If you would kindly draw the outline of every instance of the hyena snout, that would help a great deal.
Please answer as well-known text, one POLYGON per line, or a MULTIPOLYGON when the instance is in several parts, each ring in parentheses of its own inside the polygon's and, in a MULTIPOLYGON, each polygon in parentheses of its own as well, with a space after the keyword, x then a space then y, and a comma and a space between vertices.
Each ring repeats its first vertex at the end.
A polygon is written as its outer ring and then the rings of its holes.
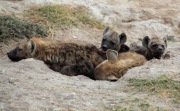
POLYGON ((120 48, 120 44, 114 42, 110 40, 103 40, 102 44, 101 42, 101 47, 104 52, 105 52, 109 49, 116 50, 117 52, 120 48))
POLYGON ((102 49, 103 51, 107 51, 108 49, 108 47, 105 43, 103 46, 102 44, 102 49))
POLYGON ((16 57, 14 56, 16 55, 15 52, 10 51, 10 52, 7 53, 8 58, 13 61, 18 61, 20 60, 16 57))
POLYGON ((20 54, 21 48, 20 50, 17 46, 16 48, 8 52, 7 53, 8 58, 13 61, 17 62, 23 59, 25 59, 25 58, 21 52, 20 54))
POLYGON ((162 51, 164 49, 162 47, 158 47, 158 51, 162 51))
POLYGON ((164 49, 162 45, 159 45, 158 48, 159 51, 163 51, 164 49))
POLYGON ((159 53, 163 53, 165 49, 163 45, 153 45, 152 48, 154 51, 155 52, 159 53))

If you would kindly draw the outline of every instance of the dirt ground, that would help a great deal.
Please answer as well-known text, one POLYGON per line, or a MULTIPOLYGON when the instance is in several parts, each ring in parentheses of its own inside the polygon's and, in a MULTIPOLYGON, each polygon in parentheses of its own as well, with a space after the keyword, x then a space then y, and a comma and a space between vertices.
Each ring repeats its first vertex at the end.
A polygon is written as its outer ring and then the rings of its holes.
MULTIPOLYGON (((137 40, 147 35, 151 36, 156 35, 162 38, 168 35, 174 37, 175 41, 171 43, 169 40, 167 51, 170 51, 170 59, 158 60, 154 59, 145 63, 145 65, 131 69, 120 79, 116 82, 99 81, 95 81, 83 76, 69 77, 53 71, 48 68, 42 61, 32 59, 28 59, 15 63, 9 60, 5 54, 19 42, 23 42, 21 40, 11 41, 9 45, 0 44, 1 45, 0 70, 0 111, 76 111, 122 111, 120 110, 127 111, 131 110, 140 111, 138 110, 147 111, 176 111, 180 110, 179 103, 172 102, 173 98, 169 98, 167 97, 154 95, 144 92, 139 91, 135 88, 129 87, 127 80, 133 78, 153 79, 163 75, 169 76, 175 80, 180 82, 180 6, 180 1, 178 0, 132 0, 96 0, 92 1, 82 0, 24 0, 10 0, 8 1, 0 1, 0 13, 1 15, 13 13, 17 16, 21 17, 22 12, 32 6, 50 3, 61 4, 83 5, 90 9, 93 16, 102 21, 106 26, 108 25, 118 32, 125 32, 128 37, 127 43, 128 45, 134 42, 139 44, 141 43, 137 40)), ((68 38, 86 43, 91 43, 100 46, 103 30, 88 27, 81 29, 71 27, 64 31, 58 30, 54 30, 54 35, 49 38, 58 40, 68 38)))

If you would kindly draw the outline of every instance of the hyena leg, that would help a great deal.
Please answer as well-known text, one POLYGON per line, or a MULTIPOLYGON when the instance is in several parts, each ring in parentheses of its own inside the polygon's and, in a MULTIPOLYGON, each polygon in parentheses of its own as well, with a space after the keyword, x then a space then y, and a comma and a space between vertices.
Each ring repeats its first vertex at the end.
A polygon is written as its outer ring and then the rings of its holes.
POLYGON ((58 64, 59 63, 46 63, 48 67, 54 71, 59 72, 62 70, 63 66, 58 64))
POLYGON ((88 60, 84 60, 80 62, 79 62, 76 64, 64 66, 60 72, 61 73, 65 75, 74 76, 80 75, 84 75, 92 79, 94 79, 93 74, 94 67, 92 63, 88 60))
POLYGON ((66 65, 68 66, 64 66, 61 70, 60 73, 64 75, 73 76, 81 75, 79 74, 75 71, 76 65, 66 65))
POLYGON ((75 71, 74 72, 75 65, 64 65, 66 64, 61 65, 58 63, 46 63, 48 67, 54 71, 59 72, 64 75, 71 76, 77 75, 75 71))

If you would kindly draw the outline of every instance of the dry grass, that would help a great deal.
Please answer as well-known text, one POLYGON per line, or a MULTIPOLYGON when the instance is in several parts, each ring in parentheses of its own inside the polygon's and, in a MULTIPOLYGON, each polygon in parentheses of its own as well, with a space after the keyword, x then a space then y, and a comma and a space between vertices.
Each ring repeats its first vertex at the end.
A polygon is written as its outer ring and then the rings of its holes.
POLYGON ((140 79, 130 79, 128 80, 129 84, 129 86, 133 86, 139 90, 141 91, 150 92, 154 94, 156 94, 160 96, 160 97, 173 98, 178 102, 180 102, 179 99, 180 101, 180 81, 178 81, 172 80, 172 79, 165 76, 161 76, 156 79, 152 80, 140 79))
POLYGON ((88 25, 92 27, 97 27, 95 28, 102 29, 104 27, 101 22, 97 21, 96 19, 91 17, 90 14, 87 9, 83 6, 72 7, 71 5, 44 5, 46 6, 38 7, 34 7, 26 12, 30 20, 37 23, 41 23, 47 25, 53 26, 56 27, 73 26, 79 27, 83 25, 88 25))

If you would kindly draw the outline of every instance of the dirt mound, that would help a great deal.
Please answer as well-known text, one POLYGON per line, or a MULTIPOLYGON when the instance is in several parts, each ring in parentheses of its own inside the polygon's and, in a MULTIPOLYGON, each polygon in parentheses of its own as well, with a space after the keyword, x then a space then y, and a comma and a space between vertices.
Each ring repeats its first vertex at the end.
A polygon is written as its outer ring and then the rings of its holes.
POLYGON ((148 109, 155 110, 159 109, 168 110, 177 109, 178 105, 171 102, 172 99, 165 97, 161 97, 149 94, 150 93, 140 92, 135 88, 129 87, 127 82, 125 81, 131 78, 143 79, 151 79, 156 78, 162 75, 166 75, 178 81, 180 80, 180 62, 178 58, 180 57, 180 53, 174 53, 178 51, 180 52, 179 43, 174 43, 171 48, 175 51, 170 52, 172 53, 171 59, 165 60, 157 60, 155 59, 148 62, 145 65, 138 67, 129 70, 125 76, 116 82, 99 81, 95 81, 88 78, 84 76, 79 76, 71 77, 60 74, 51 70, 41 61, 30 59, 23 60, 19 62, 14 62, 10 61, 7 57, 2 57, 0 60, 1 64, 0 65, 0 98, 1 110, 9 111, 11 110, 15 111, 24 110, 55 110, 59 111, 64 110, 76 110, 81 111, 85 110, 90 111, 99 111, 128 108, 129 109, 143 110, 143 108, 148 109), (147 106, 139 106, 144 104, 144 101, 147 106))

